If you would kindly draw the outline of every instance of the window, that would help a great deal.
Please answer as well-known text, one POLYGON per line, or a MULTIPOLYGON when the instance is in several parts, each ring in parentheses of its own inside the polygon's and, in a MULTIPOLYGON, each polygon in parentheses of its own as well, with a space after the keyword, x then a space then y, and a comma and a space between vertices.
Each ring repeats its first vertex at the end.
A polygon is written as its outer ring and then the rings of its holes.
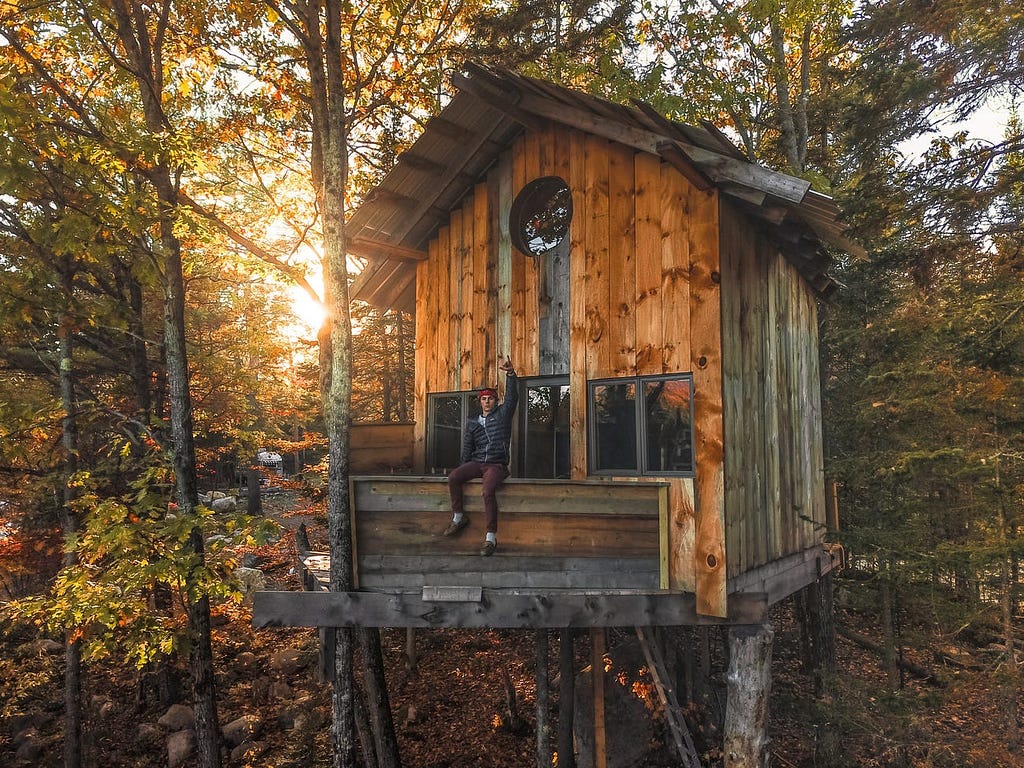
POLYGON ((692 475, 694 471, 692 423, 692 376, 687 374, 668 375, 592 381, 588 383, 590 467, 591 474, 632 475, 692 475))
POLYGON ((524 397, 521 404, 519 445, 522 476, 532 478, 566 478, 570 477, 569 432, 569 417, 570 395, 568 377, 526 379, 524 397))
POLYGON ((571 190, 564 180, 556 176, 546 176, 532 181, 523 187, 514 200, 510 209, 509 217, 510 233, 513 245, 526 256, 540 256, 550 251, 560 243, 568 232, 573 213, 571 190))
POLYGON ((427 429, 426 470, 428 474, 446 474, 460 463, 464 428, 467 421, 480 415, 481 411, 477 391, 442 393, 428 395, 427 410, 427 429))

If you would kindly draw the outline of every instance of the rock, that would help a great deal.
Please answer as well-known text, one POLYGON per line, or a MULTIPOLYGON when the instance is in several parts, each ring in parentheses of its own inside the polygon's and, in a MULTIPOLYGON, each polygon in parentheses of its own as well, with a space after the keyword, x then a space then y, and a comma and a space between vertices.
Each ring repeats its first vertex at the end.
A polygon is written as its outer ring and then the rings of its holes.
POLYGON ((309 659, 304 658, 301 652, 293 648, 288 648, 274 653, 271 657, 270 662, 271 669, 286 675, 294 674, 308 666, 309 659))
POLYGON ((237 501, 236 497, 232 496, 228 497, 212 499, 210 504, 210 508, 213 512, 218 513, 230 512, 235 510, 237 506, 237 501))
POLYGON ((114 713, 116 708, 114 702, 110 701, 106 701, 99 707, 98 715, 101 720, 109 719, 114 713))
POLYGON ((15 760, 24 763, 37 765, 43 753, 43 745, 34 732, 21 741, 15 752, 15 760))
POLYGON ((247 552, 243 554, 242 561, 242 566, 249 568, 254 568, 257 564, 259 560, 255 554, 251 552, 247 552))
POLYGON ((196 745, 194 732, 190 729, 175 732, 169 735, 166 742, 168 758, 168 768, 176 768, 181 765, 192 756, 195 751, 196 745))
POLYGON ((262 727, 262 722, 259 717, 252 715, 244 715, 225 725, 222 729, 222 733, 226 743, 230 746, 234 747, 251 740, 257 736, 262 727))
POLYGON ((33 647, 36 654, 55 655, 64 653, 64 645, 60 642, 49 639, 40 639, 34 643, 33 647))
POLYGON ((274 681, 270 686, 268 694, 271 700, 288 699, 292 696, 292 690, 286 681, 274 681))
POLYGON ((143 723, 138 726, 137 737, 139 743, 150 745, 156 744, 163 734, 163 730, 158 726, 152 723, 143 723))
MULTIPOLYGON (((608 651, 606 657, 612 662, 604 673, 605 707, 605 722, 616 726, 608 728, 606 734, 607 768, 634 768, 642 764, 649 754, 655 731, 652 714, 645 701, 634 690, 634 682, 642 683, 635 688, 640 691, 651 689, 649 677, 641 677, 639 670, 648 666, 638 642, 634 640, 622 644, 608 651)), ((576 712, 573 725, 578 752, 577 763, 582 766, 594 764, 593 719, 587 714, 593 711, 592 667, 578 675, 575 682, 576 712)))
POLYGON ((256 760, 268 750, 265 744, 254 742, 246 742, 234 747, 230 752, 230 763, 240 763, 244 761, 252 761, 256 760))
POLYGON ((181 731, 192 728, 194 721, 194 715, 193 711, 190 707, 179 704, 174 704, 158 719, 158 724, 168 730, 174 732, 181 731))
POLYGON ((262 590, 266 588, 266 579, 262 571, 254 568, 239 567, 234 570, 235 577, 241 585, 243 594, 250 595, 256 591, 262 590))
POLYGON ((256 655, 249 651, 241 651, 235 658, 235 665, 243 669, 250 669, 256 664, 256 655))

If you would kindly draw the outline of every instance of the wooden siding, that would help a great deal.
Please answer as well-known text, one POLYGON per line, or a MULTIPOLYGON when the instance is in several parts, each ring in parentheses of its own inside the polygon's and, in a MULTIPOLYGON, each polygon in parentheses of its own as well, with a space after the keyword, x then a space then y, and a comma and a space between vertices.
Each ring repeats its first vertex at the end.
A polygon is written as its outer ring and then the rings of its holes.
POLYGON ((387 472, 410 472, 414 461, 414 424, 409 422, 395 423, 382 423, 355 423, 350 426, 350 472, 362 474, 379 474, 387 472))
POLYGON ((725 497, 729 575, 736 576, 820 544, 825 530, 825 514, 816 300, 796 269, 750 227, 750 223, 729 204, 722 203, 722 342, 725 403, 726 477, 725 497))
POLYGON ((465 506, 471 523, 464 533, 451 539, 439 535, 450 518, 447 482, 441 477, 353 477, 352 488, 359 589, 406 591, 432 585, 455 586, 473 585, 488 588, 526 588, 661 589, 668 578, 662 567, 660 540, 668 512, 664 485, 651 482, 586 482, 510 479, 498 491, 500 514, 500 545, 496 556, 482 559, 477 552, 483 538, 484 518, 479 480, 466 487, 465 506))
POLYGON ((495 361, 509 353, 521 377, 540 374, 539 343, 543 272, 538 261, 509 246, 506 213, 516 193, 537 175, 556 173, 569 182, 575 210, 569 233, 569 297, 551 297, 568 308, 568 371, 573 394, 570 417, 572 478, 587 477, 586 386, 589 379, 694 371, 698 480, 672 479, 669 492, 668 554, 671 589, 702 592, 697 603, 713 615, 724 615, 726 568, 723 537, 721 381, 718 314, 718 194, 699 191, 661 159, 603 138, 552 125, 543 131, 527 131, 514 141, 429 244, 429 261, 419 264, 417 300, 417 457, 421 457, 425 428, 425 397, 430 392, 473 389, 486 383, 504 385, 495 361), (487 221, 488 259, 465 259, 463 248, 478 254, 484 236, 477 229, 487 221), (467 302, 469 291, 477 298, 484 289, 493 300, 467 302), (693 276, 700 278, 700 301, 694 301, 693 276), (488 275, 467 274, 485 267, 488 275))

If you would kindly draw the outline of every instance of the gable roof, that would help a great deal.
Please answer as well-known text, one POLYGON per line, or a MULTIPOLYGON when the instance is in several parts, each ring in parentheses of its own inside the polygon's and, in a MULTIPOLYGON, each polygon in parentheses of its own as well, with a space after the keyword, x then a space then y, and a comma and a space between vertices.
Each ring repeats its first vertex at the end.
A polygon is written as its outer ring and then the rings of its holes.
POLYGON ((857 255, 864 251, 843 237, 838 208, 830 197, 811 190, 809 182, 753 164, 711 122, 697 127, 668 120, 639 100, 629 107, 506 70, 467 64, 466 73, 452 77, 458 93, 440 113, 428 121, 422 134, 353 214, 347 225, 350 254, 367 258, 369 263, 353 284, 352 296, 378 306, 414 310, 416 261, 426 258, 426 243, 524 127, 534 127, 551 120, 662 157, 701 189, 716 187, 762 227, 815 290, 825 296, 837 285, 827 272, 832 260, 823 247, 825 243, 857 255))

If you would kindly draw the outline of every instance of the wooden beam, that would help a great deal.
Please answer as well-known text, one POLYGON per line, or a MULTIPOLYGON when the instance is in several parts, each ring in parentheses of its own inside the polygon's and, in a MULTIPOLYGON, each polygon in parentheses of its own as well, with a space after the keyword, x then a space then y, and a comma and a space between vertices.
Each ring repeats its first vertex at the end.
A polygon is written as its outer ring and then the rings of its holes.
POLYGON ((493 90, 492 84, 484 85, 475 78, 468 78, 460 74, 454 74, 451 79, 453 85, 460 90, 472 94, 494 108, 499 110, 526 127, 535 130, 542 130, 544 126, 544 121, 540 120, 534 115, 521 109, 517 105, 519 98, 518 92, 510 92, 506 90, 493 90))
POLYGON ((695 164, 715 182, 725 182, 729 181, 770 194, 792 203, 801 203, 810 189, 810 182, 751 163, 739 160, 681 141, 676 141, 678 148, 695 164))
POLYGON ((254 627, 281 626, 527 628, 756 624, 767 620, 767 595, 749 593, 730 596, 728 616, 720 618, 697 614, 695 597, 692 593, 626 592, 599 594, 580 591, 564 592, 504 591, 483 589, 480 603, 423 601, 421 591, 409 593, 355 592, 344 593, 259 591, 254 596, 253 623, 254 627))
POLYGON ((690 160, 674 141, 660 142, 657 149, 658 154, 681 173, 692 184, 701 191, 710 194, 714 186, 710 181, 690 160))
POLYGON ((428 259, 428 252, 379 240, 372 239, 360 236, 347 241, 347 249, 350 254, 361 257, 379 259, 390 258, 408 261, 422 261, 428 259))

